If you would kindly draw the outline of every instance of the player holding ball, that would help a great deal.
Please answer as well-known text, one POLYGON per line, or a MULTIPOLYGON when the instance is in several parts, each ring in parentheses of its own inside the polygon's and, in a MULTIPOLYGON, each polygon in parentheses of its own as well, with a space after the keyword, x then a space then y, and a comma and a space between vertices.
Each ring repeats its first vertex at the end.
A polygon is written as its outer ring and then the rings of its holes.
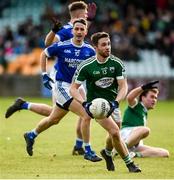
MULTIPOLYGON (((72 97, 82 104, 89 116, 93 117, 90 111, 91 102, 97 98, 102 98, 108 100, 110 103, 110 109, 106 118, 97 120, 97 121, 109 134, 106 143, 106 149, 101 150, 101 156, 105 159, 107 168, 110 172, 115 170, 114 164, 111 155, 113 146, 121 156, 130 172, 141 172, 141 169, 137 166, 134 163, 130 157, 127 148, 124 143, 121 139, 118 125, 113 121, 120 122, 119 102, 124 99, 127 93, 127 81, 125 75, 125 71, 124 66, 120 59, 112 55, 111 54, 111 44, 109 34, 103 32, 99 32, 92 35, 91 40, 96 51, 96 57, 93 57, 81 63, 78 67, 75 73, 73 82, 71 86, 70 91, 72 97), (87 101, 84 101, 78 91, 78 89, 84 81, 86 81, 87 95, 87 101)), ((88 139, 85 139, 85 136, 88 131, 89 126, 91 122, 87 120, 82 122, 82 130, 83 138, 84 142, 88 142, 88 139)))

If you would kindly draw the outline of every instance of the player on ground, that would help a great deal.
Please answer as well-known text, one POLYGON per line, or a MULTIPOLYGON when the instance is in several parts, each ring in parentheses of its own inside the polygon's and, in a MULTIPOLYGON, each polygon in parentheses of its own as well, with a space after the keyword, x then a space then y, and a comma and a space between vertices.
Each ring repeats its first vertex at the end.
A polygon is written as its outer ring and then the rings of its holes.
POLYGON ((124 114, 121 131, 121 135, 131 153, 133 153, 135 157, 169 157, 169 153, 166 149, 149 146, 143 144, 143 139, 147 137, 149 134, 150 130, 146 125, 147 118, 147 114, 150 109, 154 109, 155 106, 157 102, 157 99, 159 91, 157 87, 155 85, 159 82, 157 81, 153 81, 155 82, 150 82, 148 83, 131 90, 127 97, 128 106, 124 113, 124 114))
MULTIPOLYGON (((77 1, 70 4, 68 7, 70 15, 70 20, 67 24, 62 27, 61 23, 57 20, 54 20, 54 24, 52 29, 47 35, 45 40, 45 44, 46 46, 50 45, 54 42, 64 41, 69 39, 73 37, 72 31, 73 25, 72 25, 75 19, 82 18, 88 19, 88 24, 94 19, 96 12, 96 7, 95 3, 89 3, 88 6, 85 2, 81 1, 77 1)), ((14 113, 19 110, 26 109, 44 116, 49 116, 52 110, 52 107, 48 105, 39 103, 27 102, 23 99, 22 98, 18 98, 7 110, 5 117, 8 118, 14 113)), ((84 149, 82 148, 83 144, 82 136, 81 131, 81 119, 79 119, 76 127, 76 131, 77 137, 75 145, 72 152, 73 155, 84 154, 84 149)), ((50 84, 52 85, 50 86, 49 78, 47 76, 43 76, 43 78, 44 84, 46 88, 50 89, 53 87, 52 91, 53 95, 53 106, 56 101, 54 97, 54 84, 50 84)), ((54 79, 54 78, 56 67, 52 70, 52 74, 51 78, 54 79)), ((84 93, 83 89, 79 89, 84 98, 85 97, 85 93, 84 93)))
MULTIPOLYGON (((79 65, 74 76, 74 81, 71 86, 70 91, 71 95, 82 105, 88 114, 88 115, 92 117, 92 115, 89 110, 90 105, 92 100, 96 98, 103 98, 109 101, 111 108, 108 114, 108 118, 98 119, 97 122, 109 133, 109 137, 107 140, 107 145, 109 140, 117 150, 120 155, 124 161, 130 172, 141 172, 140 168, 134 164, 124 143, 121 139, 119 131, 119 128, 110 115, 114 112, 114 110, 119 108, 119 102, 126 96, 127 90, 127 81, 125 77, 125 71, 123 63, 116 57, 110 54, 111 52, 111 44, 110 39, 108 34, 104 32, 99 32, 91 36, 91 40, 93 44, 96 51, 96 57, 93 57, 86 61, 85 61, 79 65), (78 91, 78 89, 84 81, 86 81, 87 93, 87 102, 82 98, 78 91)), ((107 169, 110 171, 114 171, 115 169, 112 159, 111 152, 113 151, 108 149, 102 149, 101 154, 106 162, 107 169)), ((82 122, 82 130, 83 138, 84 142, 88 142, 88 139, 85 139, 85 134, 88 133, 88 129, 90 124, 89 119, 85 119, 82 122)))
MULTIPOLYGON (((87 119, 90 117, 86 113, 82 106, 71 97, 69 93, 69 89, 73 76, 78 64, 79 64, 86 59, 95 55, 94 49, 88 44, 83 41, 87 33, 87 22, 83 19, 79 19, 73 22, 73 33, 74 37, 67 41, 56 43, 49 47, 44 50, 41 56, 41 66, 42 72, 46 73, 46 67, 47 57, 57 56, 57 66, 56 64, 57 69, 55 86, 56 98, 56 104, 53 108, 51 114, 47 117, 41 120, 35 129, 31 131, 24 134, 24 137, 26 141, 26 148, 27 152, 31 157, 33 154, 33 147, 34 141, 37 135, 51 126, 58 123, 68 112, 69 110, 77 114, 83 119, 87 119)), ((94 162, 102 160, 101 158, 96 155, 93 150, 93 154, 89 157, 91 161, 95 161, 94 162)), ((87 149, 86 144, 84 149, 87 149)))

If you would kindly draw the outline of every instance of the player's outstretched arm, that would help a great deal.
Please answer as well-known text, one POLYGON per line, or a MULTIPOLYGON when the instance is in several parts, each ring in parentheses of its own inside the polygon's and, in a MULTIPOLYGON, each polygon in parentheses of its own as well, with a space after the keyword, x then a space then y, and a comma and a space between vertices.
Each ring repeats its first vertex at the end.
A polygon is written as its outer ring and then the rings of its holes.
POLYGON ((46 36, 45 41, 45 46, 47 47, 51 45, 52 43, 57 42, 58 42, 58 39, 56 37, 54 32, 50 31, 46 36))
POLYGON ((143 91, 144 90, 140 87, 142 86, 138 87, 132 90, 128 93, 127 98, 126 98, 129 105, 129 106, 133 106, 137 103, 137 99, 139 96, 143 91))
POLYGON ((58 31, 62 28, 62 26, 61 22, 53 17, 52 19, 53 25, 51 30, 46 36, 45 41, 45 45, 46 47, 49 46, 55 42, 61 41, 55 36, 58 31))
POLYGON ((129 105, 131 106, 135 105, 136 101, 136 100, 140 95, 143 91, 148 90, 154 88, 156 88, 156 84, 160 82, 158 81, 153 81, 149 82, 130 91, 127 96, 127 100, 129 105))

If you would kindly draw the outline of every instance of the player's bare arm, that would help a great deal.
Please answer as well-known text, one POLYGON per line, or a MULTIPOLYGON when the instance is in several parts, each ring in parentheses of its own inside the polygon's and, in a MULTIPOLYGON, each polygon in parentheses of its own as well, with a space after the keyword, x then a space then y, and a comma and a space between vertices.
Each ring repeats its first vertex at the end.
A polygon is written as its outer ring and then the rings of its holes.
POLYGON ((139 96, 143 91, 144 90, 140 87, 138 87, 132 90, 128 93, 127 98, 126 98, 129 105, 129 106, 133 106, 137 103, 137 99, 139 96))
POLYGON ((116 100, 118 102, 119 102, 124 99, 127 93, 128 89, 127 83, 127 79, 121 79, 117 80, 119 88, 118 93, 116 100))
POLYGON ((78 90, 78 89, 80 86, 80 84, 74 83, 72 83, 70 88, 70 92, 71 96, 75 99, 81 104, 85 101, 84 100, 80 94, 78 90))
POLYGON ((43 72, 47 72, 46 67, 47 61, 47 57, 44 51, 41 53, 40 59, 41 71, 43 72))
POLYGON ((46 47, 50 45, 55 42, 59 42, 59 39, 56 37, 54 32, 52 31, 50 31, 47 35, 45 39, 45 45, 46 47))
POLYGON ((59 39, 55 36, 58 31, 62 28, 62 26, 61 22, 57 19, 56 19, 53 17, 52 19, 53 25, 51 30, 47 35, 45 39, 45 45, 46 47, 51 45, 51 44, 55 42, 59 42, 61 40, 59 39))
POLYGON ((157 79, 156 81, 152 81, 148 83, 144 84, 143 85, 136 88, 129 92, 129 94, 127 96, 127 101, 129 105, 129 106, 133 106, 137 103, 137 99, 143 91, 154 88, 157 86, 155 85, 159 83, 159 82, 157 79))

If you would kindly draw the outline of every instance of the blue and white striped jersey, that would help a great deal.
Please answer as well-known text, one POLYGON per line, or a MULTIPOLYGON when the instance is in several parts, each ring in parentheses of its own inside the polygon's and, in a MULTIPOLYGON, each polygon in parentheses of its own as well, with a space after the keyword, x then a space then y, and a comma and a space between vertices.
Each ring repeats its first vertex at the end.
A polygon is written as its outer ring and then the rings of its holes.
POLYGON ((78 65, 83 61, 93 56, 95 56, 95 51, 93 47, 89 44, 84 42, 84 43, 80 46, 75 45, 72 41, 72 39, 62 42, 55 43, 45 49, 45 52, 48 57, 53 57, 53 56, 57 57, 56 63, 55 64, 55 68, 57 71, 56 76, 56 80, 59 80, 71 83, 72 79, 73 76, 78 65))

